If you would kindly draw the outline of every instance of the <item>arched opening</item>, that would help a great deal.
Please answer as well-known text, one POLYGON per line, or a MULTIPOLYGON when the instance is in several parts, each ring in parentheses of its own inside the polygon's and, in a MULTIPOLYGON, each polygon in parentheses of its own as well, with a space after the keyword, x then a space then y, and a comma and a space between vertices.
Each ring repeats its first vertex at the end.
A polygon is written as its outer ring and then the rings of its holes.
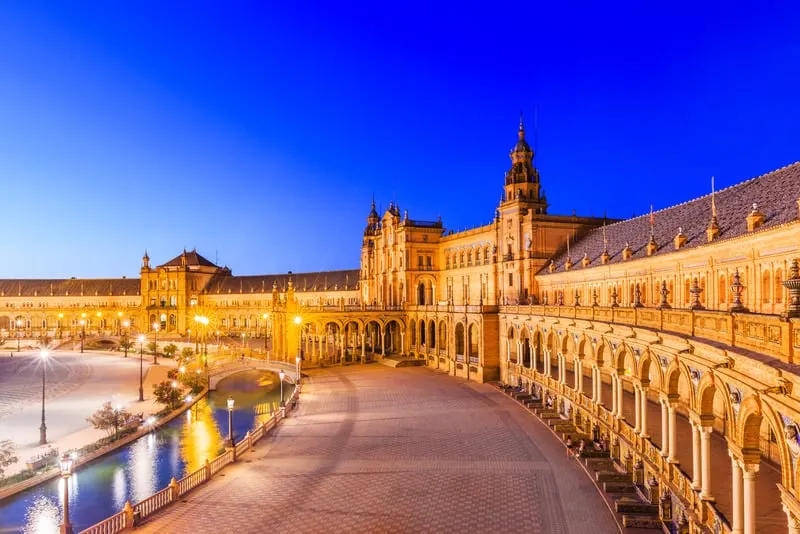
POLYGON ((459 322, 456 326, 455 333, 455 344, 456 356, 457 360, 463 360, 465 353, 465 337, 464 328, 463 324, 459 322))
POLYGON ((445 350, 446 351, 448 347, 447 338, 447 325, 445 321, 441 321, 439 324, 439 351, 445 350))
POLYGON ((430 340, 430 347, 431 349, 435 349, 437 345, 436 344, 436 334, 435 325, 434 321, 431 320, 429 324, 429 331, 428 335, 430 340))
POLYGON ((420 343, 422 349, 425 349, 427 345, 426 326, 426 325, 425 321, 420 321, 419 325, 420 331, 419 337, 420 343))
POLYGON ((468 344, 469 352, 468 354, 470 363, 479 363, 479 340, 478 327, 474 324, 470 324, 468 331, 468 338, 469 342, 468 344))
POLYGON ((523 329, 521 333, 520 339, 522 346, 522 365, 527 368, 529 368, 531 364, 530 339, 527 329, 523 329))
POLYGON ((508 359, 510 363, 517 363, 517 349, 516 345, 514 328, 509 326, 507 334, 507 351, 508 359))
POLYGON ((410 332, 410 346, 412 347, 416 347, 417 345, 417 341, 416 322, 413 318, 410 322, 409 330, 410 332))

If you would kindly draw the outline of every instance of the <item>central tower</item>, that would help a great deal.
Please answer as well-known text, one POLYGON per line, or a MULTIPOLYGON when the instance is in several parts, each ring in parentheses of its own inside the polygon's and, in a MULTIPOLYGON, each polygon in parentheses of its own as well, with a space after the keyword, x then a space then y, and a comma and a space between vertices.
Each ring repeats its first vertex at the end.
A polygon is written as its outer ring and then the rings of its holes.
POLYGON ((505 179, 503 203, 518 201, 526 208, 533 209, 535 213, 546 213, 547 205, 546 200, 540 188, 539 174, 533 163, 534 153, 525 138, 525 130, 523 120, 521 116, 518 133, 518 141, 510 153, 511 167, 505 175, 505 179))

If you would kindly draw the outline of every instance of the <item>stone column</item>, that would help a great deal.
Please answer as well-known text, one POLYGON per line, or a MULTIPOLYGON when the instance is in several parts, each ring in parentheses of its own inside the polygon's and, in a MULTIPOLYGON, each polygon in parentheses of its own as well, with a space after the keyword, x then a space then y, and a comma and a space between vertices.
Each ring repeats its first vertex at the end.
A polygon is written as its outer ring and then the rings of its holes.
POLYGON ((784 506, 783 509, 787 516, 788 526, 788 534, 800 534, 800 521, 791 511, 788 507, 784 506))
POLYGON ((640 389, 640 436, 645 439, 649 438, 650 436, 648 432, 647 399, 647 388, 642 386, 640 389))
POLYGON ((520 369, 520 371, 523 365, 523 359, 522 342, 519 340, 516 341, 517 351, 517 364, 520 369))
POLYGON ((565 359, 563 353, 557 353, 558 365, 558 382, 562 384, 565 382, 566 371, 565 366, 565 359))
POLYGON ((731 522, 732 534, 743 534, 742 524, 743 520, 743 477, 741 464, 736 458, 730 449, 728 452, 731 459, 732 485, 732 515, 731 522))
POLYGON ((702 464, 701 471, 701 490, 700 497, 704 500, 712 500, 713 498, 710 489, 711 470, 710 453, 710 437, 713 430, 711 426, 698 426, 701 442, 701 460, 702 464))
POLYGON ((668 433, 669 439, 668 462, 677 464, 679 462, 676 455, 677 444, 677 420, 676 405, 669 401, 668 406, 668 433))
POLYGON ((400 333, 401 337, 401 356, 405 354, 405 332, 402 332, 400 333))
POLYGON ((596 365, 593 367, 594 373, 593 382, 593 386, 595 390, 595 402, 598 404, 602 404, 602 377, 600 369, 596 365))
POLYGON ((339 338, 340 346, 340 364, 343 365, 345 360, 346 340, 344 334, 340 334, 340 340, 339 338))
MULTIPOLYGON (((506 355, 507 367, 511 366, 510 365, 511 359, 510 360, 511 352, 510 353, 511 346, 510 342, 511 341, 506 338, 506 355)), ((465 346, 466 344, 466 332, 465 334, 465 346)), ((465 348, 466 350, 466 345, 465 348)))
POLYGON ((574 389, 577 394, 581 394, 582 377, 581 366, 581 362, 576 358, 574 361, 574 389))
POLYGON ((743 469, 743 534, 756 534, 756 489, 755 485, 759 464, 744 464, 743 469))
POLYGON ((618 398, 617 393, 617 375, 612 373, 611 376, 612 400, 612 405, 611 412, 612 416, 617 417, 617 402, 618 398))
POLYGON ((634 432, 639 435, 641 428, 641 398, 639 386, 636 384, 634 384, 634 432))
POLYGON ((537 353, 538 351, 536 347, 534 347, 531 341, 531 369, 536 370, 537 366, 537 353))
POLYGON ((692 431, 692 446, 693 468, 693 474, 691 487, 695 490, 700 490, 702 486, 701 481, 702 460, 700 450, 700 425, 690 420, 692 431))
POLYGON ((623 396, 624 390, 622 377, 618 376, 617 379, 617 392, 618 398, 617 400, 618 418, 622 420, 624 419, 623 408, 623 396))
POLYGON ((661 412, 661 439, 662 443, 661 450, 661 457, 669 457, 669 438, 670 436, 669 427, 668 403, 662 399, 660 400, 661 412))
POLYGON ((364 332, 361 335, 361 356, 362 364, 365 360, 365 340, 366 336, 364 332))

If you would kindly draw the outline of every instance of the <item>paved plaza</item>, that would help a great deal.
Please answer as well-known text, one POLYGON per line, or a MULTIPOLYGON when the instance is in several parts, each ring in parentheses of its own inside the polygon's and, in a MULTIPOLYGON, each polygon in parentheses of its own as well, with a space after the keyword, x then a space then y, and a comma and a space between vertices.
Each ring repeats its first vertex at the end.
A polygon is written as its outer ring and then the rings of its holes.
POLYGON ((422 368, 390 368, 378 365, 314 370, 303 388, 299 408, 275 433, 258 444, 256 450, 175 505, 163 511, 138 530, 155 533, 254 532, 504 532, 553 533, 584 532, 610 533, 618 530, 612 516, 592 483, 545 426, 492 386, 466 382, 422 368))
POLYGON ((133 413, 152 413, 162 408, 152 400, 152 383, 165 379, 167 369, 173 362, 165 360, 165 365, 152 366, 150 361, 144 360, 145 384, 145 402, 138 402, 139 375, 139 362, 138 353, 125 358, 119 353, 82 353, 67 351, 51 351, 46 364, 46 417, 48 446, 39 446, 39 428, 41 421, 42 363, 38 351, 16 352, 12 358, 7 350, 0 354, 0 440, 10 439, 16 444, 18 463, 6 468, 6 475, 11 475, 22 469, 26 460, 52 446, 62 451, 87 445, 105 436, 104 432, 92 428, 85 419, 108 401, 121 404, 133 413))

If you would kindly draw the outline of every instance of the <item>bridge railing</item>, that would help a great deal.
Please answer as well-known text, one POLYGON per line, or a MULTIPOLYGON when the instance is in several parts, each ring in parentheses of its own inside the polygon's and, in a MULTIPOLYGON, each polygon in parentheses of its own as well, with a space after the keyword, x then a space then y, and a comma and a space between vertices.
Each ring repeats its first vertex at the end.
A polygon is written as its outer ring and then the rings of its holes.
POLYGON ((114 534, 137 526, 145 518, 177 501, 183 496, 208 481, 227 465, 234 463, 239 456, 248 452, 261 439, 277 426, 296 405, 300 391, 296 386, 286 403, 286 407, 279 410, 255 429, 249 433, 232 448, 228 448, 221 454, 201 467, 177 481, 173 478, 167 487, 134 505, 127 501, 122 511, 80 532, 80 534, 114 534))

